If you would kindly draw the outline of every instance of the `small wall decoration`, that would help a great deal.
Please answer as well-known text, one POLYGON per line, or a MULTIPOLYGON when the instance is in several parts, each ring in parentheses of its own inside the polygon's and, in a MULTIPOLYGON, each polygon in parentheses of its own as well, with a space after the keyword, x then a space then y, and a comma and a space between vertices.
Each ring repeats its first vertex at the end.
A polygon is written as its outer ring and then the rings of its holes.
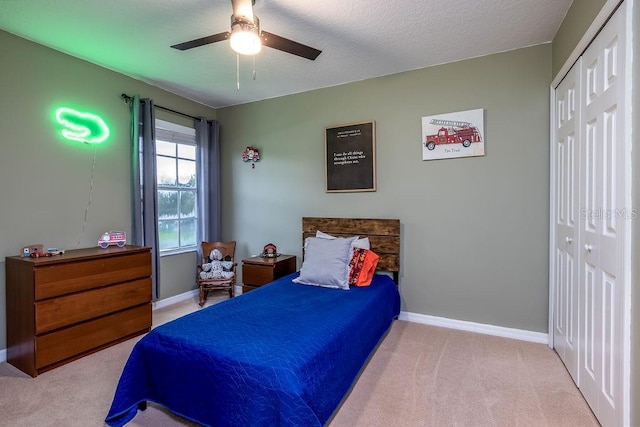
POLYGON ((63 126, 61 133, 65 139, 93 144, 101 143, 106 140, 110 133, 108 126, 100 116, 86 112, 82 112, 69 108, 64 107, 56 109, 56 119, 59 124, 63 126))
POLYGON ((248 162, 252 162, 252 168, 255 168, 255 162, 259 161, 260 160, 260 156, 258 148, 254 147, 246 147, 243 153, 242 152, 242 157, 243 161, 248 162))
POLYGON ((484 110, 480 109, 470 110, 422 117, 422 159, 427 160, 478 156, 485 156, 484 125, 484 110))
POLYGON ((355 192, 376 191, 375 150, 375 121, 357 123, 325 128, 325 154, 326 192, 355 192))

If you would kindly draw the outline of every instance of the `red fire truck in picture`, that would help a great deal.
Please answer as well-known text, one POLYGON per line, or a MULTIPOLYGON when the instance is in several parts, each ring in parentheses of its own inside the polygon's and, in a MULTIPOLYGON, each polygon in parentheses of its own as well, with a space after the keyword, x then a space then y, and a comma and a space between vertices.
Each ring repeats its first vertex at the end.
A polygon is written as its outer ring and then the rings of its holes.
POLYGON ((477 128, 468 122, 444 120, 438 119, 431 119, 430 124, 438 126, 442 126, 436 134, 426 136, 424 144, 427 149, 434 150, 436 145, 447 144, 455 144, 460 143, 466 148, 475 142, 481 142, 482 138, 477 128))

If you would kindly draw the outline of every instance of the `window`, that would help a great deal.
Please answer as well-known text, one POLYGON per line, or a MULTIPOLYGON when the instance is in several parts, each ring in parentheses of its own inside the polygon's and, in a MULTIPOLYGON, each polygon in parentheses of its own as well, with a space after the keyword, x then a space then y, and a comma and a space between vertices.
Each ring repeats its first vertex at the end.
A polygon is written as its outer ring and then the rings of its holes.
POLYGON ((186 128, 157 120, 156 127, 157 194, 158 208, 158 223, 159 245, 161 254, 180 252, 187 250, 195 250, 197 245, 198 221, 197 193, 198 189, 197 174, 197 154, 194 129, 186 128))

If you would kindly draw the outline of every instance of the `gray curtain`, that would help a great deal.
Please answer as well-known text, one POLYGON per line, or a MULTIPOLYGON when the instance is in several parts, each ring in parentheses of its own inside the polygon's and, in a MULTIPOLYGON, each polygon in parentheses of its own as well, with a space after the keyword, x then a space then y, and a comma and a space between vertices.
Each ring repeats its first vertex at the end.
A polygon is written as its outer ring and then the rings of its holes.
POLYGON ((199 186, 198 202, 200 223, 199 232, 199 241, 218 241, 222 239, 221 228, 221 184, 219 130, 218 120, 195 119, 196 141, 198 146, 199 164, 199 182, 203 184, 199 186))
POLYGON ((158 299, 160 287, 160 262, 158 238, 157 215, 156 153, 155 146, 155 114, 153 101, 149 99, 139 99, 139 95, 135 95, 130 104, 132 123, 131 133, 132 161, 132 234, 131 242, 135 245, 151 247, 152 257, 152 272, 153 294, 154 300, 158 299))

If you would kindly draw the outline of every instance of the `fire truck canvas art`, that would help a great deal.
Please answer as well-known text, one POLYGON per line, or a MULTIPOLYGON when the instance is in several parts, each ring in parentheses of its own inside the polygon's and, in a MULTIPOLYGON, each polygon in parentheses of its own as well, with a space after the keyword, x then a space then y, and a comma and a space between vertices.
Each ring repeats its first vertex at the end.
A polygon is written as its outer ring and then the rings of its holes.
POLYGON ((485 152, 484 129, 484 109, 477 109, 422 117, 422 159, 427 160, 479 156, 483 156, 485 152))

